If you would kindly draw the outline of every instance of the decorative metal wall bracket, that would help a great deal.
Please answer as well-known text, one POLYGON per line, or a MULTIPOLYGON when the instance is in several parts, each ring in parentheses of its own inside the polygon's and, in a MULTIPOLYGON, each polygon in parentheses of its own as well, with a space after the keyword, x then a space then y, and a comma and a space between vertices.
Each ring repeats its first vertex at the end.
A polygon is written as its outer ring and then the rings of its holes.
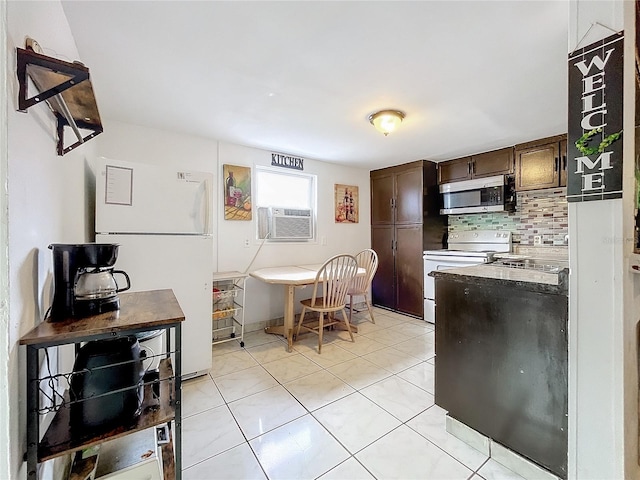
POLYGON ((19 111, 25 112, 28 108, 41 102, 46 101, 57 120, 57 154, 62 156, 90 139, 103 132, 103 129, 89 75, 89 69, 79 62, 70 63, 40 54, 28 49, 17 48, 17 75, 19 83, 19 94, 18 103, 19 111), (64 137, 65 127, 70 127, 74 132, 77 138, 76 142, 66 147, 64 145, 64 137), (28 84, 29 78, 39 92, 28 98, 28 84), (84 137, 80 129, 91 131, 84 137))

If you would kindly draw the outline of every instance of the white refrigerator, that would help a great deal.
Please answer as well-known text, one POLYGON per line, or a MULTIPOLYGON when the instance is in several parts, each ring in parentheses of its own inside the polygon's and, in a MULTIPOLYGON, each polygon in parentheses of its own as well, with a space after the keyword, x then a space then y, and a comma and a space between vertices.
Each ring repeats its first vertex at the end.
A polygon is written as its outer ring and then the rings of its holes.
POLYGON ((212 363, 211 343, 213 248, 212 228, 212 199, 213 177, 212 173, 184 171, 176 168, 98 158, 94 169, 96 201, 96 242, 120 244, 115 267, 127 272, 131 280, 131 291, 140 291, 169 288, 173 290, 186 317, 182 325, 182 378, 189 378, 207 373, 212 363))

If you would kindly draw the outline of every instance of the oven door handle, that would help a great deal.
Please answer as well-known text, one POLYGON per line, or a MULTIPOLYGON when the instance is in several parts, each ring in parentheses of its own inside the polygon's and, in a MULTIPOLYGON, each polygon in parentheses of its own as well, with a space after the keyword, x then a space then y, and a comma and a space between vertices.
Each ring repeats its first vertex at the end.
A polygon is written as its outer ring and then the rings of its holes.
POLYGON ((488 259, 485 257, 471 257, 457 258, 453 256, 443 255, 430 255, 422 257, 426 261, 444 262, 452 264, 462 264, 475 265, 483 263, 488 263, 488 259))

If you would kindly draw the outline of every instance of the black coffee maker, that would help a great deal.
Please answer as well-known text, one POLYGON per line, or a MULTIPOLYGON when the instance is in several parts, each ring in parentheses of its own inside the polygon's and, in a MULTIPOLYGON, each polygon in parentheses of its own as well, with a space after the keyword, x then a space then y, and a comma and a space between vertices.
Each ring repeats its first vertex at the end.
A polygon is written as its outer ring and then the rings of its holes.
POLYGON ((62 320, 70 318, 80 318, 120 309, 119 297, 117 293, 130 288, 130 281, 126 272, 112 269, 117 258, 119 244, 114 244, 87 243, 85 244, 52 244, 48 246, 53 251, 54 293, 51 311, 52 320, 62 320), (122 274, 126 281, 126 287, 120 288, 115 279, 114 274, 122 274))

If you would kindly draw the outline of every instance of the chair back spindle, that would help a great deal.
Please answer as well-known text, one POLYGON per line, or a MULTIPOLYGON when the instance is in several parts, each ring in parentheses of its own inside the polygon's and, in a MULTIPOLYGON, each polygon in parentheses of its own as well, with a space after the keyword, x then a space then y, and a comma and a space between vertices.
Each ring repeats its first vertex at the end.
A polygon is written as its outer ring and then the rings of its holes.
POLYGON ((355 256, 359 268, 363 268, 366 272, 366 275, 358 276, 354 278, 348 291, 349 301, 349 315, 351 320, 353 309, 353 296, 363 296, 372 322, 375 323, 373 312, 369 299, 369 295, 372 281, 378 267, 378 257, 376 252, 371 249, 365 249, 355 256))
POLYGON ((339 254, 327 260, 317 272, 313 289, 312 297, 301 302, 303 306, 298 323, 295 336, 299 335, 301 328, 318 334, 318 353, 321 353, 323 333, 323 328, 333 326, 339 323, 343 324, 349 333, 352 343, 354 339, 345 310, 346 298, 358 271, 358 264, 355 256, 344 254, 339 254), (315 311, 319 313, 317 324, 312 326, 302 324, 307 310, 315 311), (342 312, 343 321, 339 321, 335 316, 335 312, 342 312), (325 324, 325 315, 328 319, 325 324))
POLYGON ((328 308, 340 306, 345 304, 347 293, 357 272, 358 267, 356 259, 349 255, 337 255, 328 260, 318 272, 314 286, 313 299, 312 305, 318 297, 318 294, 322 295, 323 308, 328 308), (322 292, 317 291, 318 286, 322 286, 322 292))

